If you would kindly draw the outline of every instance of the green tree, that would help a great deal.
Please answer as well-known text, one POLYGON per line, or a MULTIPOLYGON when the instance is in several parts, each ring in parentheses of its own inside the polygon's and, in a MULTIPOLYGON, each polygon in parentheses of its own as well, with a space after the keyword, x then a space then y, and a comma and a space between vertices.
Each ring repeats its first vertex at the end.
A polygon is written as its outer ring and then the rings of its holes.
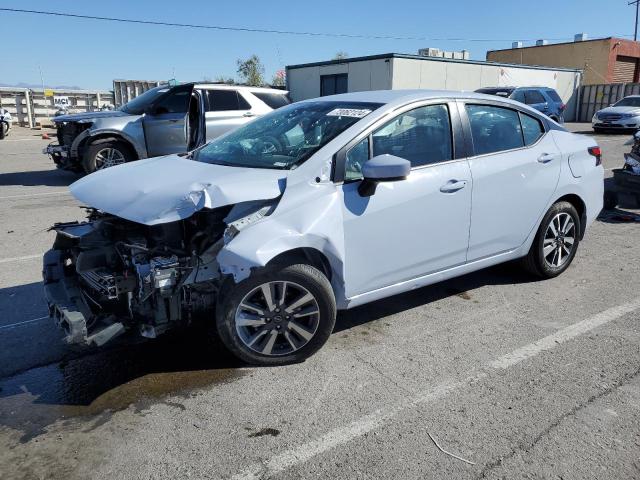
POLYGON ((257 55, 254 54, 246 60, 238 59, 237 62, 237 71, 244 84, 254 86, 260 86, 264 84, 263 73, 264 75, 264 67, 257 55))

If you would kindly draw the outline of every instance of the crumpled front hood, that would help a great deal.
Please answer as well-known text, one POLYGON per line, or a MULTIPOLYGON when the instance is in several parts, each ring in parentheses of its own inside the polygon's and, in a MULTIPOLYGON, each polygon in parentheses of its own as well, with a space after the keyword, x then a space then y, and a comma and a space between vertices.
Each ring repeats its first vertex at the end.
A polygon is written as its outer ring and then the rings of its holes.
POLYGON ((137 161, 99 171, 80 179, 70 186, 71 194, 83 204, 134 222, 150 225, 165 223, 187 218, 203 208, 215 208, 247 201, 272 199, 277 197, 283 192, 288 171, 280 170, 229 167, 198 162, 174 155, 137 161))
POLYGON ((53 118, 53 121, 57 123, 64 122, 69 122, 88 121, 101 118, 115 117, 130 116, 125 112, 117 110, 110 110, 112 111, 90 112, 78 113, 63 115, 58 116, 53 118))
POLYGON ((635 106, 622 106, 618 107, 609 107, 598 111, 598 115, 603 114, 621 114, 632 113, 640 115, 640 108, 635 106))

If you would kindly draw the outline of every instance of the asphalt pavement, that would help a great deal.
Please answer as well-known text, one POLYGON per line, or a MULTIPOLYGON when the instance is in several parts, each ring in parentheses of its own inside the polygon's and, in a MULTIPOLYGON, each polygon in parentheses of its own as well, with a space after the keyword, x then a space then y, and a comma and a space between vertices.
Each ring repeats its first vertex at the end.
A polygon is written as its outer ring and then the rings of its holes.
MULTIPOLYGON (((47 143, 38 132, 17 128, 0 146, 0 479, 226 478, 243 479, 351 478, 454 479, 640 479, 640 222, 633 221, 640 212, 626 205, 602 215, 590 228, 570 269, 557 279, 538 282, 510 263, 340 313, 334 334, 320 352, 304 363, 278 368, 249 368, 238 363, 198 331, 169 335, 152 342, 87 351, 73 350, 61 343, 61 334, 48 319, 41 284, 41 257, 54 240, 48 228, 56 221, 82 220, 84 212, 66 189, 77 176, 57 170, 41 150, 47 143)), ((607 175, 622 164, 630 135, 598 135, 607 175)), ((589 133, 589 124, 571 124, 570 130, 589 133)))

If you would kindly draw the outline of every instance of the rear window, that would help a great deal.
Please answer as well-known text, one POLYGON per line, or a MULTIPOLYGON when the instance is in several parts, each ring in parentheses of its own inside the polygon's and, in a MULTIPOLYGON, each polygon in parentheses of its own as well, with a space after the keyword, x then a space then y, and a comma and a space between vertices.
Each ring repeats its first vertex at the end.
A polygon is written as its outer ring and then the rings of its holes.
POLYGON ((555 102, 562 103, 562 99, 559 96, 555 90, 551 89, 547 90, 545 90, 545 91, 550 98, 555 102))
POLYGON ((286 94, 271 93, 263 92, 250 92, 255 96, 269 106, 270 108, 275 109, 285 106, 292 103, 286 94))

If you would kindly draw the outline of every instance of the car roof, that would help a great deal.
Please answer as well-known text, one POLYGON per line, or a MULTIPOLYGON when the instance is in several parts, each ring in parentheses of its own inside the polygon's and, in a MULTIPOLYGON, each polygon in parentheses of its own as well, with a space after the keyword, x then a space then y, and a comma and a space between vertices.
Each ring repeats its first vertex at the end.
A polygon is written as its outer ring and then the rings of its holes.
POLYGON ((271 93, 283 95, 289 94, 287 90, 264 87, 257 87, 241 85, 226 84, 214 83, 210 83, 204 82, 202 83, 195 83, 193 87, 208 89, 218 89, 239 90, 253 92, 271 93))
POLYGON ((424 100, 444 98, 455 99, 485 100, 495 102, 498 98, 500 102, 516 105, 521 108, 522 104, 507 98, 468 91, 440 90, 418 89, 420 90, 389 90, 365 91, 340 94, 305 100, 305 102, 318 101, 363 102, 389 104, 401 104, 424 100))

